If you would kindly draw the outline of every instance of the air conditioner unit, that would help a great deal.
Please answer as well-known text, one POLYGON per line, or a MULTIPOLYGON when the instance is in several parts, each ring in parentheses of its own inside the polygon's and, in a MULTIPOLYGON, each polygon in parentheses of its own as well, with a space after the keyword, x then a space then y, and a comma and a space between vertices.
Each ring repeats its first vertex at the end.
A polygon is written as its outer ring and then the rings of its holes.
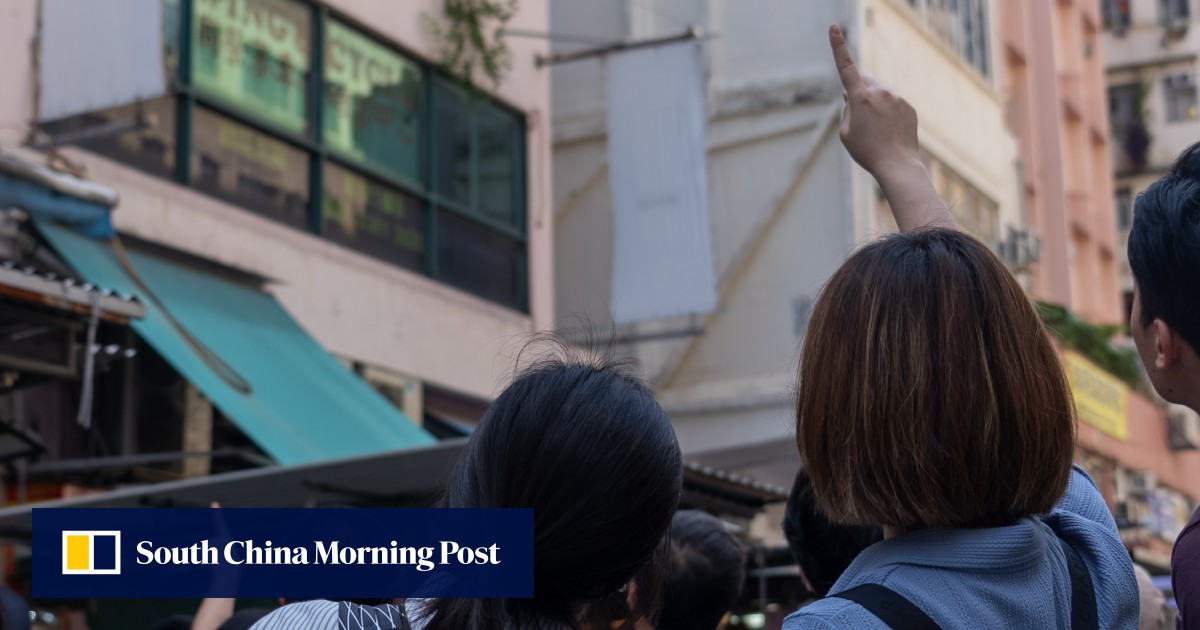
POLYGON ((1172 450, 1191 450, 1200 449, 1200 415, 1186 407, 1175 405, 1168 410, 1169 443, 1172 450))
POLYGON ((1138 495, 1143 495, 1153 490, 1156 486, 1156 480, 1153 474, 1141 471, 1131 471, 1128 476, 1130 487, 1130 493, 1138 495))

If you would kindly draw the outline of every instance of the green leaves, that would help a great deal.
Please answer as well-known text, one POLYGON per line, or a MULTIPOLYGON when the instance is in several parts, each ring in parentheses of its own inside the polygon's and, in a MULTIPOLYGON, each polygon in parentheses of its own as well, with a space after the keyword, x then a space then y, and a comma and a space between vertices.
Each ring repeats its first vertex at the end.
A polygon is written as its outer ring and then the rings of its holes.
POLYGON ((504 27, 517 11, 519 0, 444 0, 444 16, 440 19, 425 16, 426 26, 430 33, 439 42, 439 52, 446 67, 463 82, 474 86, 476 77, 480 75, 492 84, 493 88, 498 87, 511 65, 511 54, 504 39, 504 27))
POLYGON ((1142 376, 1137 352, 1129 348, 1116 348, 1109 341, 1121 328, 1117 326, 1098 326, 1081 320, 1064 307, 1044 302, 1038 302, 1038 310, 1048 328, 1067 346, 1079 352, 1103 369, 1136 389, 1142 389, 1142 376))

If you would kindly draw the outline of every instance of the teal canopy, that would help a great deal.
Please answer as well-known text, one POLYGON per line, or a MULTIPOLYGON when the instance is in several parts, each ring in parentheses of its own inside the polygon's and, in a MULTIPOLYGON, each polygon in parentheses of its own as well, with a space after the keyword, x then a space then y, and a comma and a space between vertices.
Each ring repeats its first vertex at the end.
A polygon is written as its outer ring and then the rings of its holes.
POLYGON ((136 295, 146 307, 146 317, 132 324, 139 335, 280 465, 292 465, 414 447, 434 443, 435 439, 317 344, 274 298, 255 288, 136 250, 129 253, 134 269, 162 304, 144 294, 122 266, 111 243, 93 239, 62 227, 39 221, 38 229, 79 276, 98 286, 136 295))

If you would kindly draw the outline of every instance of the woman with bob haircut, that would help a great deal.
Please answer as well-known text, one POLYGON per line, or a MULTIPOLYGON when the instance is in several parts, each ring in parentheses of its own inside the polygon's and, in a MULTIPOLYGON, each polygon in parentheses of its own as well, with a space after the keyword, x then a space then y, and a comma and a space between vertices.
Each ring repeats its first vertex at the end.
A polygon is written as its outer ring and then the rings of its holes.
POLYGON ((449 478, 440 508, 533 508, 534 517, 534 597, 529 599, 438 599, 406 602, 410 621, 416 630, 575 630, 612 627, 633 628, 641 620, 654 622, 661 597, 662 571, 667 549, 663 542, 682 495, 682 461, 679 445, 668 417, 648 389, 625 365, 601 358, 542 359, 521 373, 489 406, 449 478), (624 598, 636 576, 637 598, 623 624, 612 624, 610 601, 624 598))
POLYGON ((783 628, 1137 628, 1138 594, 1131 563, 1110 513, 1093 481, 1073 464, 1075 421, 1072 398, 1058 355, 1035 308, 1001 260, 979 241, 961 232, 930 181, 918 154, 916 113, 910 105, 856 68, 839 28, 831 28, 830 38, 847 102, 840 135, 850 155, 879 181, 902 231, 857 250, 833 275, 817 300, 802 350, 797 403, 797 442, 819 506, 833 522, 848 525, 883 525, 884 540, 859 553, 825 598, 789 616, 783 628))

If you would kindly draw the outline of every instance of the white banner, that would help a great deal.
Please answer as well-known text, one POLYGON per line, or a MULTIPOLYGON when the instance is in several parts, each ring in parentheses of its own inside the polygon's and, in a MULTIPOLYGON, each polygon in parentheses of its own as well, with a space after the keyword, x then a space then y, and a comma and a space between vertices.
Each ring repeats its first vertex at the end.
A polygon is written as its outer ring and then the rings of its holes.
POLYGON ((610 179, 614 209, 614 258, 611 308, 615 324, 622 325, 640 321, 711 312, 716 306, 715 275, 710 224, 707 176, 705 93, 700 46, 695 40, 612 53, 608 59, 608 132, 610 179))
POLYGON ((133 103, 165 94, 163 0, 46 0, 43 6, 43 29, 39 78, 42 90, 40 119, 47 121, 133 103))

